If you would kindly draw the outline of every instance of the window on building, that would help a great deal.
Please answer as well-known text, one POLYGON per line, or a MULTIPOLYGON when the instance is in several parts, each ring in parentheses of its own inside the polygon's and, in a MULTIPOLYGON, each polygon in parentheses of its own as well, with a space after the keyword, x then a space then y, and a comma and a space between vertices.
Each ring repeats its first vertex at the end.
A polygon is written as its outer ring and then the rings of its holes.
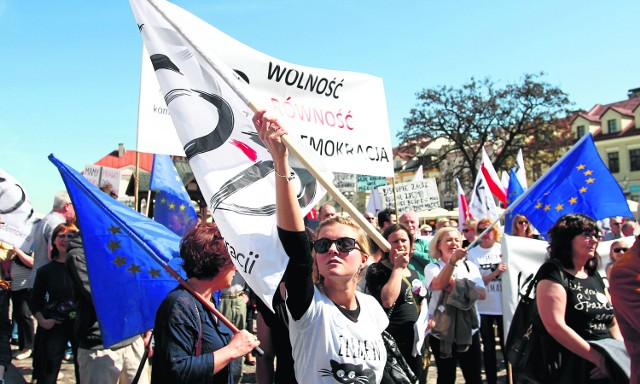
POLYGON ((636 171, 640 170, 640 149, 634 149, 629 151, 630 165, 630 171, 636 171))
POLYGON ((619 132, 616 119, 611 119, 607 121, 608 133, 610 134, 619 132))
POLYGON ((577 127, 577 138, 580 138, 585 135, 585 127, 584 125, 580 125, 578 126, 577 127))
POLYGON ((620 172, 619 161, 619 157, 618 152, 609 152, 608 155, 608 166, 611 173, 618 173, 620 172))

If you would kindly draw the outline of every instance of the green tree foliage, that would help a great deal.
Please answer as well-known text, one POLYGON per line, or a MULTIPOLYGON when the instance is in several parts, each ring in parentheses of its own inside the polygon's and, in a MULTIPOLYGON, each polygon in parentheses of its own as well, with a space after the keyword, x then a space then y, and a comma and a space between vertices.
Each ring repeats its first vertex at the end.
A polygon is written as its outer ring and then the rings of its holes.
POLYGON ((417 94, 418 103, 405 120, 405 128, 396 136, 404 141, 425 137, 429 139, 446 138, 451 144, 443 147, 439 155, 440 160, 457 156, 463 157, 463 166, 451 174, 442 176, 448 179, 459 177, 467 186, 475 178, 482 155, 482 147, 493 148, 492 160, 496 170, 507 170, 513 166, 518 150, 522 147, 529 179, 537 179, 545 169, 556 161, 572 141, 565 118, 569 113, 568 108, 570 104, 568 97, 562 90, 543 81, 544 74, 525 74, 519 82, 500 87, 488 78, 481 80, 472 79, 459 88, 443 86, 423 90, 417 94))

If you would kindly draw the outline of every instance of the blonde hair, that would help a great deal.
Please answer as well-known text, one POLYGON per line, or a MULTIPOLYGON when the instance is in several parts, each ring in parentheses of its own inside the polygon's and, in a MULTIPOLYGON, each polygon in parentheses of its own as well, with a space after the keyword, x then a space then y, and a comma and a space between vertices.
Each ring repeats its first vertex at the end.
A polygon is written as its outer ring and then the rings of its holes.
POLYGON ((530 222, 525 215, 517 214, 514 217, 512 224, 512 231, 511 233, 518 236, 529 237, 533 234, 533 230, 530 222), (518 230, 518 222, 525 220, 529 223, 526 230, 524 234, 520 234, 518 230))
POLYGON ((477 228, 482 226, 484 224, 486 227, 491 226, 491 227, 490 231, 494 233, 494 236, 495 242, 499 242, 501 233, 499 228, 497 224, 492 226, 490 225, 493 223, 492 219, 486 218, 485 219, 481 219, 476 225, 476 230, 478 237, 481 233, 481 232, 477 230, 477 228))
MULTIPOLYGON (((320 233, 323 228, 339 224, 350 227, 356 231, 357 235, 355 240, 357 241, 360 251, 360 253, 368 258, 371 254, 368 237, 355 221, 350 218, 340 217, 342 216, 338 216, 324 220, 321 222, 316 231, 316 238, 319 238, 320 233)), ((319 273, 316 256, 316 251, 312 249, 313 260, 312 275, 313 282, 317 287, 322 287, 324 283, 324 278, 319 273)), ((364 272, 364 267, 355 276, 357 281, 361 279, 364 272)))
POLYGON ((434 238, 430 241, 429 246, 429 256, 436 259, 440 259, 442 255, 439 247, 440 243, 447 233, 451 232, 455 232, 458 238, 461 239, 461 235, 457 228, 453 227, 444 227, 436 231, 434 238))

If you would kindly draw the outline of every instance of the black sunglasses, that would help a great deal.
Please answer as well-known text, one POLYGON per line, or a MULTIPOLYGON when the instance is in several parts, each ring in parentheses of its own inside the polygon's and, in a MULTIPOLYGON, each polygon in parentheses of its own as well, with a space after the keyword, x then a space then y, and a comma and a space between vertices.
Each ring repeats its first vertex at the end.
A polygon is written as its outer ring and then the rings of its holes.
POLYGON ((477 228, 477 232, 480 233, 484 232, 487 228, 477 228))
POLYGON ((326 253, 330 249, 331 245, 335 243, 338 251, 343 252, 350 252, 355 249, 356 249, 356 245, 359 245, 355 239, 348 237, 342 237, 334 240, 332 239, 323 238, 316 240, 313 244, 313 248, 316 252, 321 253, 326 253))
POLYGON ((465 228, 461 231, 464 233, 469 232, 474 230, 471 228, 465 228))
POLYGON ((527 224, 529 223, 526 221, 518 221, 518 224, 522 225, 527 224))
POLYGON ((621 248, 615 248, 612 250, 616 253, 625 252, 627 252, 629 248, 623 247, 619 247, 621 248))

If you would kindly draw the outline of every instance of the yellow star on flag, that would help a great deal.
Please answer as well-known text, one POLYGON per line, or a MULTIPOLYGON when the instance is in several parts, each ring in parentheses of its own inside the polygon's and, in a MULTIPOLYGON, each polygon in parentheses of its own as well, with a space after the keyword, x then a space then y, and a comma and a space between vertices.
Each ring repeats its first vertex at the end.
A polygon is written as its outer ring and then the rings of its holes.
POLYGON ((169 209, 173 210, 175 208, 175 204, 174 203, 170 203, 169 205, 169 209))
POLYGON ((545 205, 544 210, 545 212, 550 210, 551 209, 550 205, 545 205))
POLYGON ((556 211, 561 211, 563 208, 563 204, 559 204, 555 207, 556 211))
POLYGON ((576 197, 572 197, 569 201, 570 204, 572 205, 577 203, 577 199, 576 197))
POLYGON ((541 208, 542 207, 542 203, 540 202, 538 202, 535 207, 537 209, 541 208))
POLYGON ((113 262, 117 267, 121 267, 121 266, 126 264, 126 256, 120 256, 116 255, 115 259, 113 262))
POLYGON ((585 181, 589 184, 594 182, 595 180, 595 178, 590 178, 585 181))
POLYGON ((584 172, 584 175, 587 176, 591 175, 593 172, 590 170, 586 170, 588 171, 584 172))
POLYGON ((141 272, 141 266, 137 265, 136 265, 132 263, 130 267, 126 270, 132 273, 132 275, 134 275, 139 272, 141 272))
POLYGON ((585 166, 584 164, 580 164, 577 168, 577 170, 582 170, 586 167, 585 166))
POLYGON ((586 187, 582 187, 579 191, 580 193, 584 193, 588 190, 587 189, 586 187))

